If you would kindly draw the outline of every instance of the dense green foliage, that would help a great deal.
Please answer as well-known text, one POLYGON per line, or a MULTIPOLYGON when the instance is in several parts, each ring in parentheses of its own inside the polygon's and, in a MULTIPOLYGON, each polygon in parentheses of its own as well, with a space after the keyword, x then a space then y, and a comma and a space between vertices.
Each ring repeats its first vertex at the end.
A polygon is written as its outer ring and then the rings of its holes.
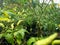
POLYGON ((0 45, 33 45, 34 42, 41 39, 45 38, 51 34, 56 33, 54 32, 59 32, 60 30, 60 8, 57 8, 55 3, 52 1, 51 0, 52 3, 51 4, 47 4, 43 2, 44 3, 41 3, 37 0, 1 0, 2 2, 0 6, 0 43, 1 41, 0 45))

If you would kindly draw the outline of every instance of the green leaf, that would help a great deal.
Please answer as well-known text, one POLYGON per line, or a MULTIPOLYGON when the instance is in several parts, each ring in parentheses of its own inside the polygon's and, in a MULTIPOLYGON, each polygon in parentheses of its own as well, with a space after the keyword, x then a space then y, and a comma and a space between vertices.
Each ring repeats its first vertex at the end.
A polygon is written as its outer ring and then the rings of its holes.
POLYGON ((3 36, 3 34, 0 34, 0 40, 3 36))
POLYGON ((23 39, 26 31, 25 29, 20 29, 19 33, 23 36, 22 37, 23 39))
POLYGON ((22 29, 18 30, 18 31, 14 33, 14 36, 19 38, 22 39, 23 39, 26 31, 25 29, 22 29))
POLYGON ((22 35, 19 33, 19 31, 15 32, 14 31, 14 36, 16 40, 16 41, 18 44, 19 45, 21 44, 22 35))
POLYGON ((14 32, 14 36, 15 38, 20 40, 22 38, 21 34, 17 31, 18 32, 14 32))
POLYGON ((11 34, 7 33, 6 35, 5 33, 5 38, 9 43, 13 44, 14 43, 14 39, 13 34, 11 34))
POLYGON ((10 33, 12 32, 12 30, 8 30, 5 32, 10 33))
POLYGON ((19 45, 20 45, 22 41, 18 39, 16 39, 16 40, 18 44, 19 45))
POLYGON ((36 41, 36 38, 32 37, 27 41, 27 45, 31 45, 32 43, 36 41))
POLYGON ((21 39, 22 37, 20 33, 19 32, 15 32, 14 35, 15 38, 17 43, 18 43, 18 45, 22 44, 21 43, 21 39))

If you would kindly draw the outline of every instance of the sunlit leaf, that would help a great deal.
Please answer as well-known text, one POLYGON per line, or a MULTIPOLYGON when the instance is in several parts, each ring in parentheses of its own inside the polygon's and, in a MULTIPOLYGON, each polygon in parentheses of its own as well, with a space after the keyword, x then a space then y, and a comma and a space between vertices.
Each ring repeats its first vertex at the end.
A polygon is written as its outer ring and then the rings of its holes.
POLYGON ((1 28, 2 27, 5 27, 3 23, 0 23, 1 28))
POLYGON ((18 25, 24 20, 20 20, 17 22, 17 26, 18 25))
POLYGON ((34 45, 47 45, 51 43, 57 36, 59 34, 55 33, 50 36, 48 38, 36 41, 34 45), (43 44, 43 42, 44 42, 44 43, 43 44))
POLYGON ((52 45, 56 45, 54 44, 59 45, 60 45, 60 40, 54 40, 52 43, 52 45))
POLYGON ((5 21, 9 22, 11 20, 8 18, 0 18, 0 21, 5 21))

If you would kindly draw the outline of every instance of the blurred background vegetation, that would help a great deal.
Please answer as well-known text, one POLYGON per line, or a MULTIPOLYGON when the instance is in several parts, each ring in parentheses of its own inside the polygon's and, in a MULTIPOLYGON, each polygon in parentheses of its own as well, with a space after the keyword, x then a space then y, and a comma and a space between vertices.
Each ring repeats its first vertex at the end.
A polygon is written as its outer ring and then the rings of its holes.
POLYGON ((60 30, 60 4, 57 4, 53 2, 55 1, 51 0, 47 3, 45 3, 44 0, 43 1, 41 4, 39 1, 40 0, 0 0, 0 45, 33 45, 33 42, 37 41, 37 40, 45 38, 51 34, 54 34, 52 33, 58 32, 59 34, 60 30), (51 3, 51 4, 48 3, 52 2, 51 3))

